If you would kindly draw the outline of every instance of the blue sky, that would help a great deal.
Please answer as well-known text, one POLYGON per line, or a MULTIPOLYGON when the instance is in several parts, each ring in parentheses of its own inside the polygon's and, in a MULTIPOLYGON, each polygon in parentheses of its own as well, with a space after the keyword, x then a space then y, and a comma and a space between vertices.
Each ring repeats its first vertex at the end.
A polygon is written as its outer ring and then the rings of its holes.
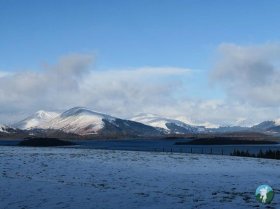
POLYGON ((96 53, 98 59, 96 64, 101 68, 115 68, 131 66, 137 67, 145 65, 150 66, 176 66, 201 69, 208 69, 215 50, 220 43, 252 44, 273 41, 278 41, 280 32, 279 22, 280 16, 279 12, 280 4, 276 1, 241 0, 229 1, 212 1, 188 0, 184 1, 156 0, 126 1, 110 1, 106 0, 94 1, 77 0, 57 1, 52 0, 44 1, 36 1, 32 0, 16 1, 0 0, 1 46, 0 50, 1 62, 0 67, 6 69, 17 69, 31 67, 35 67, 43 62, 54 62, 61 54, 74 53, 96 53))
MULTIPOLYGON (((260 46, 256 50, 267 51, 266 44, 275 45, 279 42, 280 26, 280 5, 279 1, 243 0, 228 1, 216 0, 212 1, 192 0, 181 1, 173 0, 110 1, 60 0, 37 1, 33 0, 0 0, 0 72, 24 73, 28 71, 37 72, 44 71, 46 64, 54 66, 62 56, 77 54, 90 54, 94 56, 94 60, 89 67, 102 72, 137 70, 144 68, 170 68, 191 69, 193 73, 160 77, 163 83, 182 83, 180 89, 176 89, 172 94, 172 98, 178 99, 180 104, 193 99, 190 106, 195 106, 196 102, 201 102, 218 104, 229 105, 224 109, 230 109, 237 106, 227 99, 233 96, 231 87, 224 84, 214 85, 220 77, 211 78, 212 71, 217 72, 217 63, 224 63, 223 56, 227 56, 240 47, 247 52, 249 47, 260 46), (222 56, 220 52, 222 47, 222 56), (230 45, 234 44, 235 48, 230 45)), ((256 108, 270 108, 271 112, 270 117, 278 117, 279 111, 272 103, 260 105, 256 108)), ((80 102, 84 105, 121 115, 126 115, 121 111, 115 112, 108 108, 103 109, 93 104, 94 102, 80 102)), ((251 100, 246 101, 239 95, 237 99, 238 105, 252 107, 251 100)), ((226 119, 214 116, 206 120, 217 123, 226 119)), ((160 111, 159 113, 171 116, 183 114, 178 112, 171 114, 168 108, 168 112, 160 111)), ((247 119, 246 110, 241 110, 238 117, 247 119)), ((139 108, 139 111, 151 111, 158 108, 139 108)), ((259 116, 252 121, 263 119, 265 116, 259 116)), ((204 120, 203 116, 196 118, 190 116, 196 120, 204 120)), ((233 116, 229 116, 228 123, 233 120, 233 116)), ((192 112, 185 115, 187 117, 196 113, 192 112)), ((14 108, 22 112, 25 108, 14 108)), ((32 111, 40 105, 33 107, 32 111)), ((65 106, 71 106, 70 102, 65 106)), ((234 59, 232 55, 229 59, 234 59)), ((251 91, 248 96, 252 95, 251 91)))

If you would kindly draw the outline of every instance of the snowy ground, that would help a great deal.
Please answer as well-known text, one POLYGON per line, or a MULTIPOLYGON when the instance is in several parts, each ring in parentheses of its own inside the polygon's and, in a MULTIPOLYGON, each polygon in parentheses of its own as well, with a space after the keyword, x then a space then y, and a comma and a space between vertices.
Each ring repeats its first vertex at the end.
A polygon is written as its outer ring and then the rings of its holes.
POLYGON ((5 147, 1 146, 0 151, 0 209, 8 208, 35 209, 77 208, 81 209, 94 208, 114 208, 127 209, 141 208, 145 209, 158 208, 162 209, 193 208, 205 209, 218 208, 231 208, 235 209, 242 208, 280 208, 280 161, 222 156, 171 153, 97 150, 89 149, 55 148, 37 148, 5 147), (254 195, 255 190, 259 185, 265 183, 271 185, 276 193, 273 203, 268 206, 263 206, 256 202, 254 195))

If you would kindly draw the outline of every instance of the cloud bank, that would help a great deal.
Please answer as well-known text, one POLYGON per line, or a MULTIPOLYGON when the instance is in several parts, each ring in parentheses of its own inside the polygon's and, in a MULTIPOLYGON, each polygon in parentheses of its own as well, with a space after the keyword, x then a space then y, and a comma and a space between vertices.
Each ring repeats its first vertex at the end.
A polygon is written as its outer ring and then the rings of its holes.
POLYGON ((90 55, 85 55, 77 54, 62 57, 57 64, 45 66, 43 70, 35 71, 23 71, 11 74, 3 72, 0 75, 0 101, 1 113, 0 111, 1 122, 11 122, 26 114, 30 114, 39 109, 52 110, 64 110, 76 106, 86 106, 96 110, 123 117, 127 117, 134 113, 149 111, 153 107, 158 107, 170 104, 174 100, 173 96, 180 91, 181 84, 180 77, 185 76, 191 73, 191 69, 168 67, 146 67, 130 69, 106 70, 96 70, 93 66, 94 58, 90 55))
POLYGON ((280 44, 268 44, 253 46, 240 46, 232 44, 222 44, 219 48, 220 55, 216 65, 211 75, 212 82, 214 82, 224 88, 229 98, 236 100, 242 103, 247 103, 253 106, 268 107, 278 107, 280 103, 280 44))
POLYGON ((4 71, 0 72, 0 123, 11 123, 41 109, 53 111, 62 111, 75 106, 85 106, 97 111, 108 113, 119 117, 128 118, 139 113, 153 113, 197 124, 242 125, 251 125, 266 120, 274 119, 279 117, 280 91, 280 44, 268 44, 253 46, 241 46, 233 44, 223 44, 218 47, 219 53, 215 65, 209 72, 208 80, 226 96, 215 96, 215 90, 211 91, 211 85, 201 87, 198 81, 202 75, 206 75, 208 71, 197 71, 186 68, 170 67, 147 67, 101 70, 94 67, 94 57, 86 54, 75 54, 61 57, 56 64, 43 66, 45 67, 37 71, 23 71, 11 73, 4 71), (190 92, 196 92, 194 88, 200 88, 199 94, 205 90, 204 94, 193 96, 190 92))

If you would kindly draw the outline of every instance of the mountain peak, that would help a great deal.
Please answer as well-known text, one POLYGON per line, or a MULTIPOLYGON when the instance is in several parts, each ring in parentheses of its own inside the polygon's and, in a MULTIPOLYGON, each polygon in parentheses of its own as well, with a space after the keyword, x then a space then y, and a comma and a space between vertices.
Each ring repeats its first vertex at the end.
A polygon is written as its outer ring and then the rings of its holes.
POLYGON ((139 122, 153 127, 158 128, 165 130, 166 133, 188 133, 192 132, 197 131, 197 127, 195 127, 189 124, 187 124, 179 120, 171 119, 163 117, 158 115, 152 114, 147 114, 143 113, 131 118, 131 120, 139 122))
POLYGON ((43 119, 53 118, 59 115, 58 113, 54 112, 50 112, 42 110, 37 111, 34 115, 34 116, 38 118, 43 119))
POLYGON ((275 125, 280 126, 280 118, 276 119, 274 121, 275 125))
POLYGON ((17 123, 13 125, 13 127, 21 129, 28 129, 37 128, 41 126, 43 124, 53 119, 59 115, 59 113, 54 112, 50 112, 42 110, 40 110, 38 111, 32 115, 17 123))
POLYGON ((84 107, 74 107, 72 108, 68 110, 67 110, 61 114, 62 117, 66 117, 78 115, 85 113, 87 113, 91 114, 92 112, 92 111, 84 107))
POLYGON ((90 109, 83 107, 74 107, 66 111, 61 114, 61 117, 66 118, 64 117, 77 116, 87 115, 90 116, 96 116, 110 118, 114 118, 110 116, 103 113, 98 112, 90 110, 90 109))
POLYGON ((0 124, 0 132, 6 132, 6 130, 4 129, 8 128, 4 125, 0 124))

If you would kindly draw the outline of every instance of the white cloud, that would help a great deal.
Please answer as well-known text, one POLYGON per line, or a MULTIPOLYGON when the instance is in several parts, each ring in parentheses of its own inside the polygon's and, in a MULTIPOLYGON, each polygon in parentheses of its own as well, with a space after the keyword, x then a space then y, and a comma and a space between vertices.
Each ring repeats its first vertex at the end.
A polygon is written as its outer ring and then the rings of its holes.
MULTIPOLYGON (((95 59, 90 55, 77 55, 64 56, 54 65, 47 65, 44 69, 36 71, 23 71, 11 73, 0 73, 0 123, 16 121, 33 112, 42 109, 54 111, 67 109, 76 106, 85 106, 97 111, 103 112, 121 117, 130 117, 139 113, 154 113, 171 118, 180 119, 196 124, 214 124, 228 125, 235 124, 250 125, 264 120, 273 119, 279 116, 279 105, 280 97, 278 93, 280 91, 278 53, 280 49, 278 45, 268 45, 252 47, 244 47, 233 45, 223 45, 219 48, 221 53, 216 66, 211 75, 211 81, 216 83, 226 91, 228 98, 224 100, 220 98, 212 98, 208 95, 199 97, 191 97, 188 93, 193 91, 195 87, 202 88, 192 83, 199 79, 192 79, 196 76, 201 76, 201 71, 198 75, 192 70, 187 68, 167 67, 147 67, 107 70, 99 70, 94 68, 92 64, 95 59)), ((207 89, 206 93, 211 93, 211 90, 207 89)), ((207 88, 206 84, 203 88, 207 88)))
POLYGON ((253 46, 240 46, 232 44, 222 44, 219 48, 220 53, 215 67, 211 74, 212 82, 216 83, 225 89, 230 99, 236 100, 242 103, 247 103, 253 106, 270 107, 274 106, 275 107, 279 106, 280 100, 280 44, 268 44, 253 46))
POLYGON ((12 75, 12 73, 4 71, 0 71, 0 78, 3 77, 10 75, 12 75))
POLYGON ((23 71, 11 74, 3 74, 0 78, 0 104, 1 110, 0 115, 1 119, 0 122, 11 121, 17 119, 16 115, 28 114, 39 109, 54 110, 63 110, 75 106, 86 106, 96 110, 105 112, 119 116, 127 116, 139 111, 144 111, 152 106, 160 106, 172 102, 172 95, 180 89, 180 77, 187 75, 192 71, 190 69, 170 67, 148 67, 128 69, 108 70, 97 70, 92 67, 93 56, 75 54, 77 55, 63 56, 56 65, 46 65, 44 70, 36 71, 23 71))

